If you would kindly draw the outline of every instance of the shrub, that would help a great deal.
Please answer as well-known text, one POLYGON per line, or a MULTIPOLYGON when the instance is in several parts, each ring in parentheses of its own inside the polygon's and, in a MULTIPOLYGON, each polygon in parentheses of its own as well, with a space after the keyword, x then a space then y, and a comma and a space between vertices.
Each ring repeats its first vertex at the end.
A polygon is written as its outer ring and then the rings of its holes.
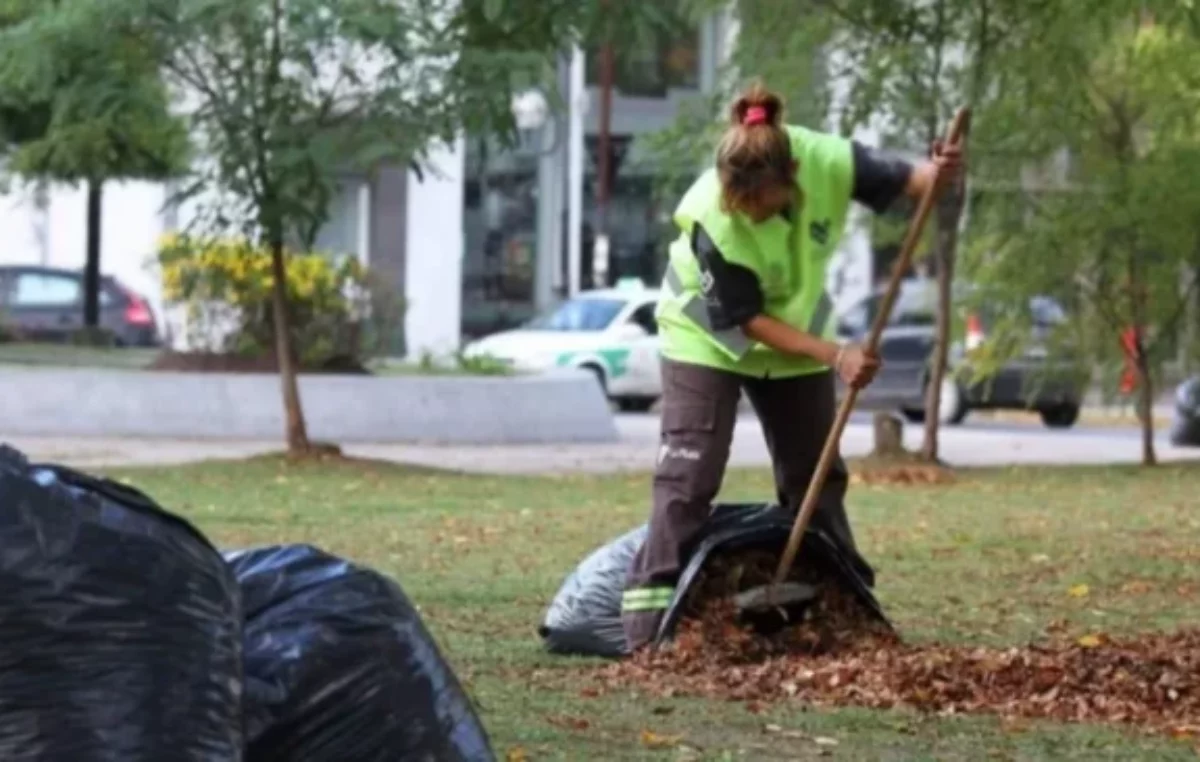
MULTIPOLYGON (((161 240, 157 255, 162 274, 164 301, 186 310, 189 344, 212 351, 250 355, 274 354, 271 257, 269 250, 239 238, 212 238, 172 235, 161 240)), ((294 351, 302 367, 319 367, 348 360, 360 363, 373 356, 388 352, 403 309, 398 295, 377 279, 354 256, 337 256, 320 252, 287 252, 287 292, 294 351)))

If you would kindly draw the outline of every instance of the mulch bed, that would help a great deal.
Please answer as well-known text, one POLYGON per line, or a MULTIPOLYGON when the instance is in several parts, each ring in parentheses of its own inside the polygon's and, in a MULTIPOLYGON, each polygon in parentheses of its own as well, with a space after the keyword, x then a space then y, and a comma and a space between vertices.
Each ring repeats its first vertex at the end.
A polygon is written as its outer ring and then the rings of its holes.
POLYGON ((934 714, 989 713, 1005 717, 1077 722, 1127 723, 1189 739, 1200 735, 1200 629, 1119 639, 1095 634, 1071 641, 1059 636, 1047 643, 1008 648, 908 644, 868 615, 856 600, 832 585, 825 585, 818 605, 804 623, 768 637, 737 626, 729 591, 745 589, 747 584, 731 583, 728 561, 723 569, 704 581, 709 585, 695 601, 674 642, 656 651, 644 650, 625 661, 602 668, 595 677, 601 687, 635 688, 658 697, 686 695, 746 702, 752 710, 768 702, 792 700, 820 706, 854 706, 883 709, 907 707, 934 714))
POLYGON ((954 484, 957 480, 953 470, 935 464, 921 464, 917 465, 864 465, 855 467, 850 476, 851 485, 887 486, 910 485, 945 485, 954 484))
POLYGON ((948 485, 957 482, 955 472, 944 463, 932 462, 924 459, 917 453, 906 451, 901 451, 882 455, 873 453, 853 462, 850 480, 852 484, 897 486, 898 485, 948 485))
MULTIPOLYGON (((274 354, 248 355, 208 352, 179 352, 167 351, 158 356, 149 366, 149 370, 182 372, 235 373, 279 373, 279 367, 274 354)), ((330 374, 371 375, 370 371, 356 360, 346 357, 334 357, 316 367, 303 367, 300 372, 306 374, 330 374)))

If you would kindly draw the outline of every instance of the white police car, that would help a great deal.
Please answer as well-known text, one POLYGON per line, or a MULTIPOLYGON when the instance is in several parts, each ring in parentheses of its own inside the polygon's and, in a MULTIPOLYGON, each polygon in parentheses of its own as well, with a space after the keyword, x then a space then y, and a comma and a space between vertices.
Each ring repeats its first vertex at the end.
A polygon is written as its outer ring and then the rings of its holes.
POLYGON ((585 291, 563 302, 519 328, 487 336, 466 346, 463 355, 473 358, 488 357, 505 363, 519 371, 541 371, 556 368, 580 368, 594 373, 605 392, 623 411, 643 411, 649 409, 661 394, 658 335, 654 312, 660 292, 645 287, 639 280, 623 281, 615 288, 585 291))

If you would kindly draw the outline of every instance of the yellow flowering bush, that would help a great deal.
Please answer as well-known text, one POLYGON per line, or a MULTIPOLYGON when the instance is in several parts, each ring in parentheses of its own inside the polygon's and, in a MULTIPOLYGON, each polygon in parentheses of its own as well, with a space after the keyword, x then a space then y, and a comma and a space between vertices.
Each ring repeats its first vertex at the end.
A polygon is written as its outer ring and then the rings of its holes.
MULTIPOLYGON (((164 301, 186 307, 190 323, 205 323, 213 317, 214 306, 221 311, 220 318, 231 328, 218 350, 243 354, 268 354, 274 351, 271 301, 273 284, 270 250, 239 238, 208 238, 171 234, 161 240, 156 254, 162 276, 164 301)), ((311 252, 288 252, 286 263, 287 289, 293 345, 299 362, 306 367, 320 366, 337 357, 362 360, 369 352, 366 342, 388 343, 387 329, 380 320, 394 318, 395 304, 379 304, 385 296, 356 257, 311 252)))

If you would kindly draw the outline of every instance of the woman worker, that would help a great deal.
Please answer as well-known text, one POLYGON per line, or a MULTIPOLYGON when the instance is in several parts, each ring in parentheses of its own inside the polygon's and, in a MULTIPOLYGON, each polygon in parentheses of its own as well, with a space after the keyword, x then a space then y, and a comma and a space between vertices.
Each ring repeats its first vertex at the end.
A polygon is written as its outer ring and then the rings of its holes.
MULTIPOLYGON (((797 512, 837 411, 834 374, 858 389, 870 383, 881 363, 859 347, 838 343, 825 274, 841 235, 851 200, 880 213, 901 195, 917 199, 941 172, 958 172, 962 166, 958 147, 934 146, 933 159, 914 165, 879 155, 855 141, 782 123, 782 100, 756 84, 731 106, 731 122, 716 151, 716 166, 698 177, 680 203, 673 218, 682 232, 671 248, 657 315, 661 340, 663 393, 660 447, 653 482, 653 504, 648 537, 632 563, 622 601, 622 619, 631 651, 653 642, 682 567, 681 555, 707 517, 726 469, 740 394, 744 390, 759 417, 771 455, 780 503, 797 512)), ((843 503, 849 475, 840 457, 829 474, 813 522, 852 550, 855 546, 843 503)), ((873 582, 871 569, 862 572, 873 582)))

